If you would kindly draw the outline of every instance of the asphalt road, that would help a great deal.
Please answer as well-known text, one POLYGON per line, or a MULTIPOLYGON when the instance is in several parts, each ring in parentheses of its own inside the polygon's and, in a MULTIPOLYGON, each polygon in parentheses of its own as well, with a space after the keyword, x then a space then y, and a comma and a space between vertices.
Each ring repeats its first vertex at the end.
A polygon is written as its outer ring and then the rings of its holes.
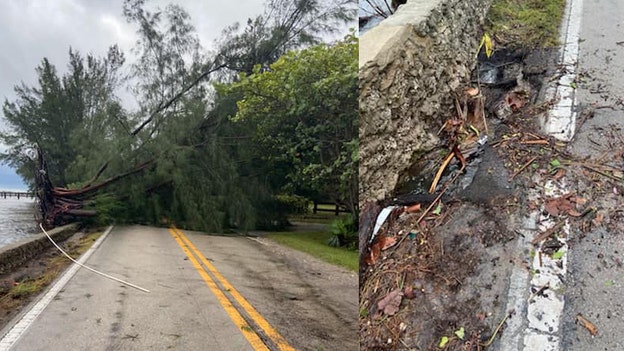
MULTIPOLYGON (((579 112, 595 106, 594 115, 581 125, 569 148, 572 154, 596 160, 604 154, 609 155, 624 149, 624 108, 622 101, 624 97, 624 2, 617 0, 584 0, 581 23, 578 67, 579 83, 576 95, 576 105, 579 112)), ((624 258, 624 228, 613 221, 594 229, 570 249, 569 271, 566 280, 566 305, 563 317, 563 328, 562 349, 571 351, 592 350, 624 350, 624 272, 621 262, 624 258), (598 335, 594 336, 574 321, 579 312, 597 327, 598 335)), ((622 208, 624 199, 614 193, 590 199, 597 208, 607 212, 611 209, 622 208)), ((587 191, 581 187, 574 190, 581 192, 587 191)))
POLYGON ((307 350, 357 349, 357 275, 323 263, 304 254, 280 247, 264 239, 214 236, 171 229, 134 226, 115 228, 88 260, 86 265, 149 290, 147 293, 80 269, 20 338, 11 350, 307 350))

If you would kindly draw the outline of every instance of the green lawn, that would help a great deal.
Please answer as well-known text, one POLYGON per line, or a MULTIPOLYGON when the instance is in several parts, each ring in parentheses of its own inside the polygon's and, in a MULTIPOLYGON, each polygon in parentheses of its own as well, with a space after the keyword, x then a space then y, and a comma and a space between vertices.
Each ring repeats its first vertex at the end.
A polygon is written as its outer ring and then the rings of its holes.
POLYGON ((358 254, 356 250, 351 250, 340 248, 331 247, 326 244, 331 236, 329 232, 281 232, 279 233, 270 233, 268 237, 281 244, 309 254, 327 262, 336 265, 341 266, 353 271, 358 271, 358 254))
POLYGON ((486 30, 502 41, 505 46, 518 47, 522 46, 531 48, 536 47, 550 47, 558 45, 559 32, 559 28, 564 13, 566 0, 494 0, 487 19, 486 30))

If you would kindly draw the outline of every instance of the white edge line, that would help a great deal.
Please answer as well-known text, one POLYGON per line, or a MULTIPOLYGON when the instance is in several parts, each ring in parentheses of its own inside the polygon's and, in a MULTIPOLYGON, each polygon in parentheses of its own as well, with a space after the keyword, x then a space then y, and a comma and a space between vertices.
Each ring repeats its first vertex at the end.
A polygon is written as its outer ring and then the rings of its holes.
POLYGON ((568 0, 566 6, 565 19, 562 27, 562 32, 560 36, 560 40, 563 44, 560 52, 560 63, 565 70, 566 74, 561 77, 556 84, 555 88, 551 91, 554 96, 546 96, 547 101, 558 97, 557 104, 547 113, 547 117, 542 127, 543 131, 562 141, 571 141, 576 131, 576 113, 574 110, 576 103, 576 88, 572 88, 570 84, 576 77, 576 70, 578 63, 580 32, 582 17, 583 0, 568 0))
MULTIPOLYGON (((81 267, 74 263, 64 274, 33 306, 3 337, 0 341, 0 351, 8 351, 17 341, 56 296, 81 267)), ((110 233, 114 226, 109 226, 102 236, 82 255, 78 261, 83 264, 100 245, 110 233)))
MULTIPOLYGON (((562 84, 564 79, 570 79, 569 75, 575 77, 578 60, 580 31, 582 16, 583 0, 567 0, 560 38, 563 45, 560 51, 560 63, 564 65, 569 77, 562 77, 556 83, 554 89, 550 89, 551 93, 546 93, 545 100, 551 100, 559 96, 559 100, 549 113, 547 118, 543 125, 543 130, 560 140, 570 141, 575 133, 576 115, 574 108, 576 104, 576 91, 572 90, 572 96, 561 96, 562 91, 566 90, 562 84), (554 118, 557 114, 559 119, 554 118)), ((549 333, 536 333, 534 321, 530 320, 528 308, 526 298, 522 292, 522 286, 531 287, 535 281, 526 270, 514 266, 510 279, 510 285, 508 296, 507 309, 521 312, 522 319, 515 320, 509 324, 510 330, 502 335, 500 345, 502 351, 522 349, 521 350, 532 351, 538 348, 542 350, 548 349, 558 351, 561 347, 559 338, 549 333)), ((539 210, 530 214, 529 218, 524 221, 525 228, 533 229, 534 235, 538 234, 534 227, 539 219, 539 210)), ((529 248, 533 247, 526 238, 531 237, 530 230, 524 230, 525 237, 518 244, 519 248, 525 247, 529 248)), ((563 259, 565 275, 565 264, 569 257, 568 246, 564 244, 565 250, 563 259)), ((565 185, 556 189, 564 193, 568 190, 565 185)), ((561 323, 561 314, 555 317, 557 324, 561 323)), ((568 229, 564 228, 568 237, 569 237, 568 229)), ((537 260, 532 259, 532 267, 537 260)), ((559 324, 556 330, 560 330, 561 326, 559 324)), ((563 303, 559 307, 563 310, 563 303)))

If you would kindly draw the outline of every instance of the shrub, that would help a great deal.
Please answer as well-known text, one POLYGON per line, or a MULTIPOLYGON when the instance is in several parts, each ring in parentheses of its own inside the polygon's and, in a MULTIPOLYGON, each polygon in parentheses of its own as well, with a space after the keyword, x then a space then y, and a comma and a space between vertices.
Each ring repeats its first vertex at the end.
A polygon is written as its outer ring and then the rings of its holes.
POLYGON ((354 216, 349 214, 348 216, 334 220, 330 226, 330 232, 332 233, 332 237, 328 241, 328 245, 334 247, 346 247, 353 248, 357 247, 358 237, 358 226, 354 216))

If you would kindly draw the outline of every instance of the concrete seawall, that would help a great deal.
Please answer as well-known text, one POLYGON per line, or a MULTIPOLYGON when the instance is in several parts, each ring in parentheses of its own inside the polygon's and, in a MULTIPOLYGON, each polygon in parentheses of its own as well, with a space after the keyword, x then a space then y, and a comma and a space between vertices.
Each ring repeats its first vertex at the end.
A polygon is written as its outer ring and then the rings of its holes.
POLYGON ((453 92, 463 84, 469 82, 470 71, 474 65, 483 21, 493 0, 408 0, 406 4, 400 6, 397 12, 360 37, 359 75, 360 137, 360 164, 359 169, 360 205, 367 201, 384 199, 394 190, 400 175, 422 154, 433 149, 438 143, 437 131, 446 119, 454 114, 453 92))
MULTIPOLYGON (((54 246, 45 235, 42 233, 33 238, 12 244, 0 249, 0 274, 4 274, 9 273, 29 260, 35 257, 45 250, 54 246)), ((77 229, 77 224, 71 224, 65 226, 56 228, 48 232, 55 242, 61 242, 65 240, 75 233, 77 229)))

